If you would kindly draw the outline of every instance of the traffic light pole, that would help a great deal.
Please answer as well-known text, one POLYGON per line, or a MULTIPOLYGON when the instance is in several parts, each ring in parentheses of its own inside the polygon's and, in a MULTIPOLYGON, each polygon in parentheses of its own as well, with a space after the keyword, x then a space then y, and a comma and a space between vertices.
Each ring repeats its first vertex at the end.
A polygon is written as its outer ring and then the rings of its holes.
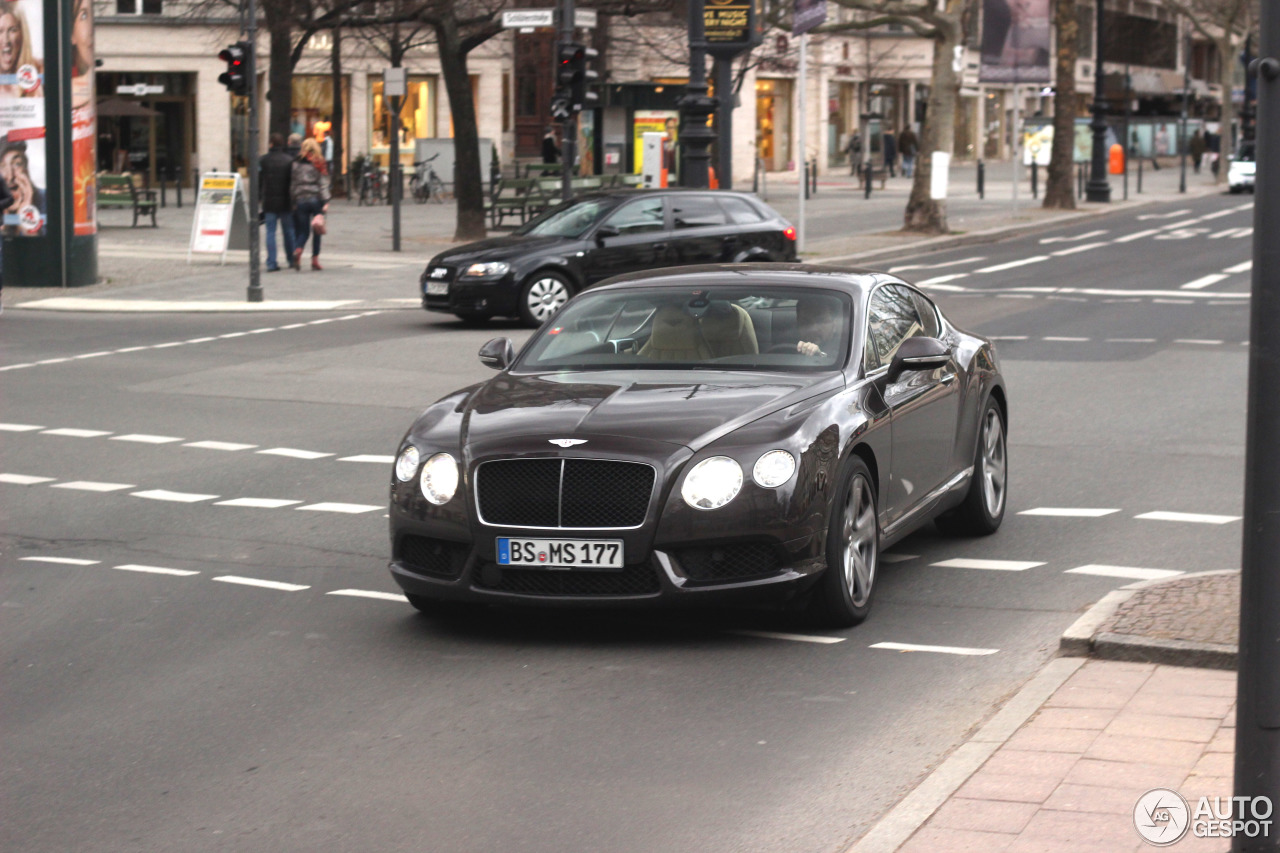
POLYGON ((686 94, 680 98, 681 123, 679 139, 683 154, 680 165, 680 186, 695 188, 709 188, 710 145, 716 138, 716 131, 707 126, 707 120, 716 109, 717 99, 708 96, 706 69, 707 46, 705 24, 705 5, 703 0, 690 0, 689 10, 690 79, 686 87, 686 94))
MULTIPOLYGON (((561 175, 562 179, 561 195, 563 201, 569 201, 572 196, 572 171, 576 158, 577 126, 577 110, 572 110, 562 123, 561 157, 562 161, 561 175)), ((574 0, 560 0, 559 27, 559 44, 566 45, 574 42, 575 20, 575 9, 574 0)), ((561 61, 558 55, 557 62, 561 61)))
POLYGON ((258 87, 256 69, 256 0, 247 0, 248 16, 246 31, 249 47, 247 59, 248 69, 249 125, 248 160, 249 214, 248 218, 249 236, 249 283, 247 293, 247 302, 263 302, 263 293, 260 281, 260 233, 258 225, 259 197, 259 157, 260 137, 258 113, 258 87))

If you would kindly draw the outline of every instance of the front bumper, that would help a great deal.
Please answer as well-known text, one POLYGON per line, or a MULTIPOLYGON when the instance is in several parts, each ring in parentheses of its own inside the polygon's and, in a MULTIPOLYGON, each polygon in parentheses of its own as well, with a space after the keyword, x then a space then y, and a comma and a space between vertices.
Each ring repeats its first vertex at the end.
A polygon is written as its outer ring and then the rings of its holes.
POLYGON ((499 278, 489 279, 478 278, 470 281, 454 280, 448 282, 448 291, 444 294, 427 294, 425 280, 420 284, 423 309, 430 311, 459 314, 513 315, 517 312, 518 289, 513 275, 509 273, 499 278))

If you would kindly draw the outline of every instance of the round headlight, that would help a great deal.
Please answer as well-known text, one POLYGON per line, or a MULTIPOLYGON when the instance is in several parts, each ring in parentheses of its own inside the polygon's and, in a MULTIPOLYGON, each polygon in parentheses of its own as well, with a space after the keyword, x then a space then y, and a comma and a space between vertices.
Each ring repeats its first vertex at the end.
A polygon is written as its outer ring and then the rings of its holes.
POLYGON ((743 473, 741 467, 734 459, 724 456, 715 456, 704 460, 694 466, 685 478, 681 493, 686 503, 695 509, 708 510, 716 509, 729 503, 739 492, 743 483, 743 473))
POLYGON ((458 467, 453 457, 447 453, 437 453, 429 458, 423 466, 420 481, 421 491, 428 501, 437 505, 444 505, 454 496, 459 482, 458 467))
POLYGON ((775 488, 787 482, 795 471, 795 461, 793 455, 784 450, 771 450, 762 455, 755 464, 753 470, 753 478, 758 485, 767 488, 775 488))
POLYGON ((412 479, 417 471, 419 460, 419 452, 415 446, 409 445, 403 449, 396 460, 395 469, 395 475, 399 481, 406 482, 412 479))

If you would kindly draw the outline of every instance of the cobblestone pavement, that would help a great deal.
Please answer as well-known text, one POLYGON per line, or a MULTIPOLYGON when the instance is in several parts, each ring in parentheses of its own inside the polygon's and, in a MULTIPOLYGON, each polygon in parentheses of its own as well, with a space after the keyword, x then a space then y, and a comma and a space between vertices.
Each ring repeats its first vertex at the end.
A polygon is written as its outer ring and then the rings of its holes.
POLYGON ((1229 573, 1175 579, 1136 591, 1132 598, 1120 605, 1115 614, 1102 628, 1102 632, 1181 641, 1236 645, 1238 638, 1238 617, 1240 605, 1240 573, 1229 573))

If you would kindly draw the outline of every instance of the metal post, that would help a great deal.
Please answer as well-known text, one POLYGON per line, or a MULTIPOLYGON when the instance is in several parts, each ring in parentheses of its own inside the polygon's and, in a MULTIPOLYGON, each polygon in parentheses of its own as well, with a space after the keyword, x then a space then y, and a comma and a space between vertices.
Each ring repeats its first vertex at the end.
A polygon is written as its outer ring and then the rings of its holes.
MULTIPOLYGON (((1280 571, 1275 570, 1280 563, 1280 457, 1273 451, 1280 439, 1280 401, 1273 392, 1280 382, 1280 244, 1270 239, 1254 239, 1253 244, 1243 538, 1234 786, 1235 797, 1268 798, 1272 807, 1280 803, 1280 571)), ((1254 197, 1254 234, 1275 234, 1280 225, 1280 10, 1274 2, 1261 4, 1259 59, 1251 64, 1258 77, 1256 139, 1256 191, 1254 197)), ((1231 853, 1277 853, 1280 849, 1280 835, 1273 826, 1267 837, 1251 838, 1240 832, 1232 838, 1231 853)))
MULTIPOLYGON (((1012 215, 1015 220, 1018 214, 1020 167, 1020 154, 1021 142, 1019 129, 1020 119, 1019 86, 1015 83, 1012 90, 1013 96, 1013 125, 1012 129, 1013 151, 1012 215)), ((1017 70, 1015 65, 1015 75, 1017 70)))
POLYGON ((977 192, 980 200, 984 199, 984 190, 985 168, 983 160, 979 159, 977 163, 977 192))
POLYGON ((1130 85, 1130 65, 1126 62, 1125 71, 1125 94, 1123 136, 1121 143, 1122 149, 1125 153, 1123 160, 1123 199, 1127 201, 1129 196, 1128 177, 1129 161, 1131 104, 1130 85))
POLYGON ((248 218, 249 240, 249 283, 247 293, 247 302, 262 302, 264 297, 260 281, 260 231, 258 227, 259 193, 259 143, 258 94, 259 90, 256 69, 256 0, 248 0, 246 34, 249 45, 248 56, 248 120, 249 124, 248 159, 249 214, 248 218))
POLYGON ((1142 194, 1143 172, 1143 162, 1141 158, 1139 158, 1138 165, 1137 188, 1137 193, 1142 194))
POLYGON ((183 206, 181 179, 181 171, 176 165, 173 169, 175 176, 176 205, 180 210, 183 206))
POLYGON ((864 163, 864 198, 868 200, 871 196, 872 165, 869 161, 864 163))
MULTIPOLYGON (((570 111, 569 117, 562 124, 561 157, 561 200, 567 202, 572 198, 572 170, 576 160, 577 112, 570 111)), ((564 44, 573 43, 575 28, 575 9, 574 0, 559 0, 559 43, 564 44)))
POLYGON ((1180 117, 1180 172, 1179 193, 1185 193, 1187 185, 1186 157, 1187 153, 1187 130, 1189 79, 1190 49, 1191 45, 1189 31, 1184 42, 1184 74, 1182 98, 1180 117))
POLYGON ((806 217, 805 200, 808 196, 806 126, 807 52, 807 32, 800 34, 799 45, 798 93, 798 106, 797 151, 795 156, 798 177, 802 177, 802 188, 799 194, 799 211, 796 249, 798 254, 804 247, 806 217))
POLYGON ((705 33, 705 8, 703 0, 693 0, 688 5, 688 28, 690 51, 690 75, 685 94, 679 101, 681 114, 680 143, 682 154, 680 166, 680 186, 705 189, 709 187, 710 146, 716 137, 715 131, 706 125, 707 119, 716 111, 717 99, 708 96, 706 72, 707 45, 705 33))
POLYGON ((1110 202, 1110 188, 1107 177, 1106 124, 1104 116, 1105 108, 1104 102, 1105 80, 1103 71, 1104 23, 1104 3, 1099 0, 1095 2, 1096 14, 1096 49, 1094 66, 1095 76, 1095 87, 1091 128, 1093 133, 1091 174, 1086 189, 1086 197, 1089 202, 1110 202))
POLYGON ((399 138, 401 126, 400 121, 400 111, 402 103, 400 95, 388 97, 391 111, 390 122, 390 143, 388 177, 388 189, 389 201, 392 207, 392 251, 397 252, 401 251, 401 240, 400 165, 400 155, 399 138))
POLYGON ((1033 157, 1031 164, 1030 174, 1031 176, 1031 194, 1033 199, 1038 199, 1038 161, 1033 157))

